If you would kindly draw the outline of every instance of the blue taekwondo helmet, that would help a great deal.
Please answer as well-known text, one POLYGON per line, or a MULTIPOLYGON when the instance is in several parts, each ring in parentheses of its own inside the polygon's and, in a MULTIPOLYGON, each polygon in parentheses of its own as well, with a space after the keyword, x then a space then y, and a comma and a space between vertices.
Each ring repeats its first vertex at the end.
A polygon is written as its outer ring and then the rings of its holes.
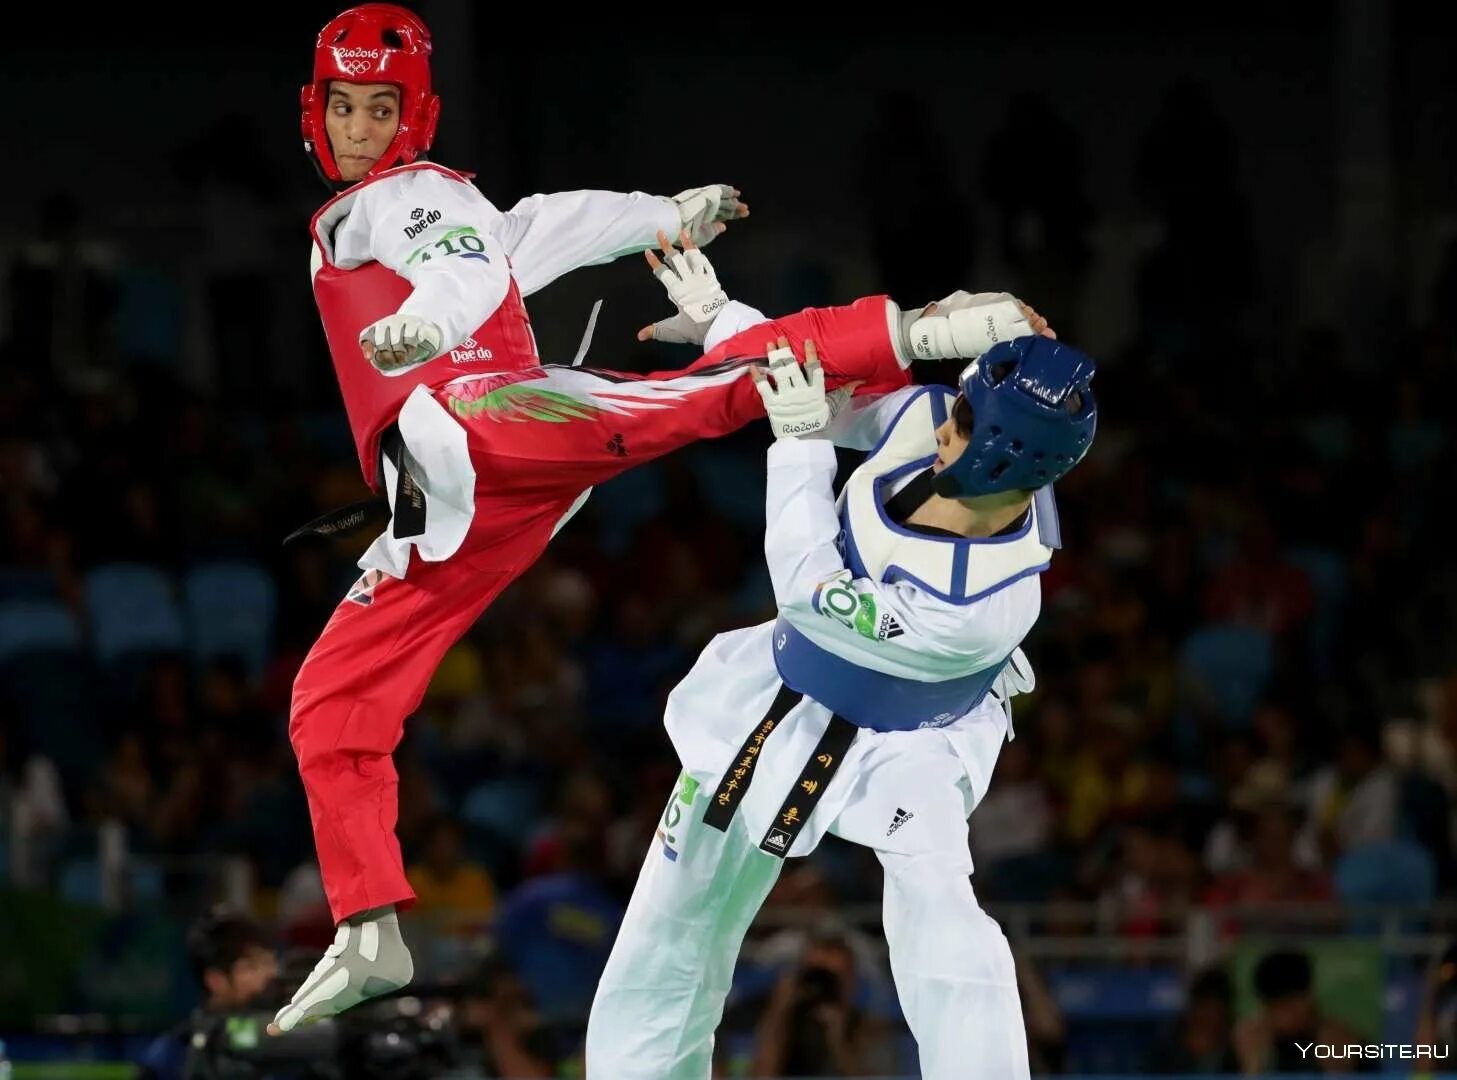
POLYGON ((933 487, 937 494, 949 497, 967 497, 1019 489, 1032 491, 1058 481, 1084 457, 1094 440, 1098 409, 1089 385, 1096 371, 1096 361, 1076 349, 1046 337, 1032 335, 997 344, 964 369, 959 387, 973 414, 969 443, 961 455, 936 476, 933 487))

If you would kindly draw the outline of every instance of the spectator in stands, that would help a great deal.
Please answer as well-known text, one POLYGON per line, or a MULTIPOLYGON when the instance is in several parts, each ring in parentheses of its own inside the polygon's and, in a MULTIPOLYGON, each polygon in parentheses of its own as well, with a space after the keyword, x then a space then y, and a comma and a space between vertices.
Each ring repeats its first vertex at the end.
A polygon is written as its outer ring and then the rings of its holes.
POLYGON ((500 958, 491 958, 482 963, 468 983, 460 1017, 464 1063, 480 1069, 483 1076, 532 1080, 557 1076, 561 1055, 553 1034, 540 1017, 523 982, 500 958))
POLYGON ((997 761, 994 781, 971 819, 971 849, 978 868, 988 872, 1000 860, 1026 856, 1046 848, 1052 835, 1054 811, 1044 779, 1038 774, 1030 737, 1022 737, 1007 743, 997 761))
POLYGON ((1189 1074, 1233 1074, 1240 1069, 1232 1044, 1233 989, 1228 975, 1220 969, 1209 969, 1197 975, 1190 986, 1186 1003, 1172 1035, 1155 1044, 1144 1069, 1149 1075, 1189 1074))
POLYGON ((421 859, 409 867, 407 876, 417 895, 416 912, 423 914, 441 914, 467 916, 485 915, 495 907, 496 893, 494 884, 485 869, 466 858, 461 827, 452 818, 442 815, 434 819, 424 832, 421 859))
POLYGON ((1234 867, 1218 876, 1205 898, 1208 903, 1219 905, 1286 905, 1330 902, 1335 896, 1328 876, 1316 866, 1301 865, 1297 857, 1297 823, 1287 795, 1290 781, 1272 762, 1261 762, 1252 767, 1245 781, 1230 797, 1236 815, 1231 829, 1241 856, 1234 867))
POLYGON ((503 958, 518 973, 549 1023, 585 1023, 592 997, 622 918, 622 907, 604 885, 604 831, 610 822, 574 815, 563 819, 560 828, 560 869, 526 881, 503 899, 496 920, 496 936, 503 958))
POLYGON ((1101 899, 1120 913, 1122 933, 1130 937, 1154 937, 1171 918, 1182 912, 1191 900, 1198 871, 1197 861, 1181 840, 1175 828, 1166 818, 1147 816, 1129 823, 1120 833, 1121 858, 1101 899))
POLYGON ((1382 754, 1380 728, 1372 724, 1353 724, 1340 734, 1334 762, 1317 773, 1312 782, 1309 826, 1329 859, 1364 845, 1393 840, 1397 832, 1398 804, 1398 784, 1396 774, 1382 754))

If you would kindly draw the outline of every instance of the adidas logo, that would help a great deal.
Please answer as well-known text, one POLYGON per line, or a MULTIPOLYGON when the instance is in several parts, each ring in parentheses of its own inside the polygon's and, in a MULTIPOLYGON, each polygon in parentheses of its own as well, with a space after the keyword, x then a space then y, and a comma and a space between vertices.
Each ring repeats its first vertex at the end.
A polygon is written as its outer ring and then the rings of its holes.
POLYGON ((903 825, 914 817, 913 813, 907 811, 901 808, 897 808, 894 817, 893 821, 886 833, 887 837, 893 834, 903 825))
POLYGON ((776 828, 771 831, 768 837, 763 842, 764 847, 782 851, 786 850, 789 844, 790 839, 787 833, 782 830, 776 828))
POLYGON ((886 613, 881 615, 878 627, 878 637, 882 640, 888 640, 900 636, 904 633, 903 628, 892 615, 886 613))

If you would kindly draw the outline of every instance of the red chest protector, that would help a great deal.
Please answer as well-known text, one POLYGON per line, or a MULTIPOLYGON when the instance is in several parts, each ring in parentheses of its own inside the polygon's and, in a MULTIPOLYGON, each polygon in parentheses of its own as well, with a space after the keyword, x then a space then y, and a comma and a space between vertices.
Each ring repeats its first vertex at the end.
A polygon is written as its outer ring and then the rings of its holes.
POLYGON ((410 170, 431 169, 461 183, 470 183, 459 175, 434 164, 421 162, 387 172, 351 188, 320 208, 310 224, 314 243, 313 288, 364 477, 371 488, 377 488, 378 446, 381 433, 396 420, 400 408, 417 385, 435 387, 462 375, 519 370, 539 364, 529 319, 514 278, 501 305, 469 338, 432 360, 397 376, 384 376, 363 358, 358 337, 366 326, 397 311, 414 289, 406 279, 374 260, 349 270, 333 265, 333 232, 364 188, 410 170))

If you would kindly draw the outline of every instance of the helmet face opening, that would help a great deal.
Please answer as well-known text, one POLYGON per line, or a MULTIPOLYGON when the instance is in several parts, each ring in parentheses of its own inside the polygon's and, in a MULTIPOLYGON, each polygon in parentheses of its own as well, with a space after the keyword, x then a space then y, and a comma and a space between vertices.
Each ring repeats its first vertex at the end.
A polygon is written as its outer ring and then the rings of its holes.
POLYGON ((963 437, 969 438, 974 428, 974 412, 964 394, 958 394, 951 411, 951 417, 957 433, 963 437))
POLYGON ((329 182, 344 182, 324 123, 331 81, 361 84, 384 83, 397 87, 400 94, 399 125, 393 140, 365 176, 417 160, 432 144, 439 113, 439 98, 431 90, 429 59, 432 49, 429 30, 415 13, 392 4, 365 4, 340 13, 319 32, 314 51, 313 79, 301 89, 301 123, 305 148, 329 182))

